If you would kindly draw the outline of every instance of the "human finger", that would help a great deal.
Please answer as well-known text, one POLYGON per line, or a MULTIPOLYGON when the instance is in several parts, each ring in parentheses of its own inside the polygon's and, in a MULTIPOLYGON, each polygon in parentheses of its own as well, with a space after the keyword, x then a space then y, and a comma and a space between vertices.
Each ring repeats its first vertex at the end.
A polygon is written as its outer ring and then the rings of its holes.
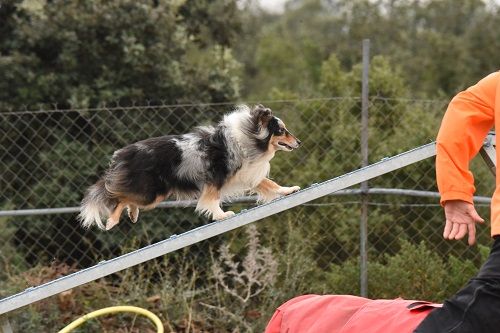
POLYGON ((480 217, 478 213, 477 212, 474 207, 471 207, 471 208, 468 213, 474 221, 475 222, 480 223, 484 223, 484 219, 480 217))
POLYGON ((454 238, 456 240, 462 239, 467 233, 469 224, 460 224, 459 227, 459 229, 457 233, 454 238))
POLYGON ((470 246, 474 245, 476 240, 475 241, 476 233, 476 227, 474 223, 472 223, 467 225, 469 234, 468 239, 468 243, 470 246))
POLYGON ((460 224, 452 222, 452 226, 448 239, 454 239, 457 234, 458 233, 460 224))
POLYGON ((450 233, 452 228, 452 223, 448 220, 446 220, 446 221, 443 233, 443 237, 444 239, 448 239, 450 233))

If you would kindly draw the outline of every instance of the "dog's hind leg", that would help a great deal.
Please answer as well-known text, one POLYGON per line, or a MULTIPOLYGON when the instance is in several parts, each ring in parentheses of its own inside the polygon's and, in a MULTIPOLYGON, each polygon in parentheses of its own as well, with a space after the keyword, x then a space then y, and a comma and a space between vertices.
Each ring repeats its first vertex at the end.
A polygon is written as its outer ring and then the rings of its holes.
POLYGON ((132 204, 128 204, 127 207, 127 212, 130 219, 132 223, 136 223, 138 221, 139 211, 139 207, 136 205, 132 204))
POLYGON ((265 202, 270 201, 281 196, 290 194, 300 190, 300 186, 284 187, 279 185, 273 181, 265 177, 254 190, 259 194, 259 200, 265 202))
POLYGON ((166 199, 166 197, 170 194, 166 193, 168 194, 163 194, 157 195, 154 201, 142 207, 143 208, 147 210, 153 209, 160 203, 164 200, 166 199))
POLYGON ((109 217, 106 224, 106 230, 109 230, 119 223, 119 220, 122 212, 126 205, 125 203, 121 202, 120 201, 114 210, 109 217))
POLYGON ((213 185, 205 184, 197 204, 196 211, 197 211, 206 215, 209 216, 211 215, 214 220, 219 220, 233 216, 235 213, 231 211, 224 212, 220 206, 220 191, 213 185))

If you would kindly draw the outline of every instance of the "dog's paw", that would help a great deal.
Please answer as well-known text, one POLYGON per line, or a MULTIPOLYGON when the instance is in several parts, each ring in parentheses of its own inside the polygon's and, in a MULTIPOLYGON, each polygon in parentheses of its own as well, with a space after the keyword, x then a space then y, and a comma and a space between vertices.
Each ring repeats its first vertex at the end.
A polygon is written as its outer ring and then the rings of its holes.
POLYGON ((109 230, 119 223, 119 220, 116 221, 110 218, 108 218, 106 225, 106 230, 109 230))
POLYGON ((281 187, 279 190, 279 194, 283 195, 287 195, 298 191, 300 190, 300 187, 298 186, 294 186, 290 187, 281 187))
POLYGON ((259 193, 257 200, 257 203, 260 204, 268 203, 280 197, 281 195, 278 193, 267 193, 263 194, 259 193))
POLYGON ((136 223, 138 221, 139 213, 139 208, 135 207, 136 208, 132 208, 128 207, 127 209, 128 215, 132 223, 136 223))
POLYGON ((234 216, 236 214, 232 211, 228 211, 218 214, 214 214, 213 216, 213 220, 220 220, 234 216))

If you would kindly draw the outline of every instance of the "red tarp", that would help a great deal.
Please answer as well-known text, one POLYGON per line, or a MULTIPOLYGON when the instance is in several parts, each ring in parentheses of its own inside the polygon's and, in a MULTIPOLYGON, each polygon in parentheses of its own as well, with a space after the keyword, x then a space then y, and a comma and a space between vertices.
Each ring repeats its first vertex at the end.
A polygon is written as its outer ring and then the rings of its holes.
POLYGON ((372 300, 360 297, 347 295, 303 295, 290 300, 279 307, 268 324, 265 333, 397 333, 411 333, 432 309, 441 305, 428 302, 401 299, 387 300, 372 300))

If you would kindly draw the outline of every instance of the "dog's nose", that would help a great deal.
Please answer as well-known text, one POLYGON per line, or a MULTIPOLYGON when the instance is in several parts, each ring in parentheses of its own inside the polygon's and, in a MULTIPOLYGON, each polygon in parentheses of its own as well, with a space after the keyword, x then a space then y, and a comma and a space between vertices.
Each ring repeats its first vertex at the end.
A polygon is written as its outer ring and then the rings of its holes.
POLYGON ((300 146, 302 142, 298 139, 296 139, 298 145, 300 146))

